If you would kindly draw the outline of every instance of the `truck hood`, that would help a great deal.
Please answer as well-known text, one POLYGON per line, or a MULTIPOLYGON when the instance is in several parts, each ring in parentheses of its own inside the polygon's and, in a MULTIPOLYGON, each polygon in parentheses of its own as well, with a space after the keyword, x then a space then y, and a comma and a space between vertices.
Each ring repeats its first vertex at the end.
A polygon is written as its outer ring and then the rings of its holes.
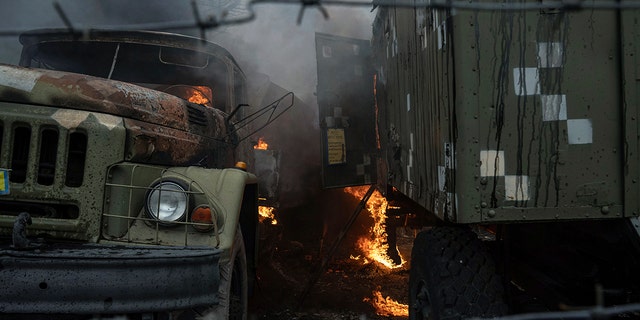
MULTIPOLYGON (((51 70, 27 68, 12 65, 0 64, 0 101, 33 104, 105 113, 169 127, 181 130, 188 130, 190 110, 206 107, 193 104, 175 96, 162 92, 124 82, 80 74, 51 70)), ((223 113, 214 108, 213 113, 223 113)))

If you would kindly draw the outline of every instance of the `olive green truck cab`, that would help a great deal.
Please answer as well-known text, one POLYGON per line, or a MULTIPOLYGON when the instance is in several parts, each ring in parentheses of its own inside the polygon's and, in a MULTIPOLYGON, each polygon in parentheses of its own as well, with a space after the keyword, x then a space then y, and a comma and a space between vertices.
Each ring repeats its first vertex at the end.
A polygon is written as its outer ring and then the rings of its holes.
POLYGON ((246 103, 246 78, 231 55, 223 48, 199 39, 158 32, 93 31, 82 33, 54 30, 42 30, 23 34, 20 38, 23 48, 20 66, 0 65, 0 279, 0 317, 40 316, 45 318, 105 315, 121 315, 146 319, 171 316, 186 319, 207 315, 212 318, 246 318, 247 294, 255 263, 257 207, 257 177, 246 170, 251 167, 250 154, 232 122, 243 113, 234 106, 246 103))
MULTIPOLYGON (((411 319, 456 319, 470 317, 490 317, 531 312, 564 311, 582 312, 585 317, 621 313, 623 317, 637 318, 640 298, 640 222, 640 138, 640 11, 634 2, 562 1, 464 1, 429 6, 430 2, 416 2, 416 8, 380 7, 373 25, 372 62, 376 70, 376 121, 381 147, 380 180, 393 208, 387 214, 407 217, 421 231, 414 240, 409 285, 409 313, 411 319)), ((554 318, 553 314, 518 318, 523 319, 554 318)))

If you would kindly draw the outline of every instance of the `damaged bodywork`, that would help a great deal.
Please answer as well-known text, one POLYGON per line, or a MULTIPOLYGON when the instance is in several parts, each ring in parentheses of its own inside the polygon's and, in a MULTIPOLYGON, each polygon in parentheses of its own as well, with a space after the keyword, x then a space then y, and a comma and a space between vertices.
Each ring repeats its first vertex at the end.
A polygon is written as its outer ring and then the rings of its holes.
POLYGON ((251 147, 233 124, 244 113, 235 106, 246 103, 245 75, 228 52, 215 44, 189 37, 154 32, 92 31, 81 35, 58 30, 41 30, 23 34, 20 39, 23 45, 20 66, 0 65, 0 169, 4 183, 0 198, 0 281, 6 289, 0 293, 0 314, 73 314, 77 315, 178 313, 183 315, 210 314, 223 317, 246 315, 248 285, 254 273, 255 260, 258 189, 256 176, 246 171, 253 169, 251 147))

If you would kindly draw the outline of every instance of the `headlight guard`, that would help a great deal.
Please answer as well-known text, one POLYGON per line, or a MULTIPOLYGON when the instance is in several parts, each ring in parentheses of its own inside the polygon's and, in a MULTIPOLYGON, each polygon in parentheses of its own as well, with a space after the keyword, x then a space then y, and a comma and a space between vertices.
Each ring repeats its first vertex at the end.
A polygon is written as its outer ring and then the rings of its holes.
POLYGON ((181 221, 185 221, 185 217, 188 213, 190 207, 189 203, 190 198, 185 184, 172 179, 166 179, 154 183, 146 193, 145 206, 145 211, 148 217, 155 220, 162 225, 173 225, 174 222, 181 221))

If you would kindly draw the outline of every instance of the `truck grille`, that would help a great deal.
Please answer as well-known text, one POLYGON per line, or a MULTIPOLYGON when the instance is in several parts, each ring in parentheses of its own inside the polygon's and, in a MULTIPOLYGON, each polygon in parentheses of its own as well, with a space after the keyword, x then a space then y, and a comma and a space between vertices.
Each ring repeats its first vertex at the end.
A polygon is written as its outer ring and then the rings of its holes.
POLYGON ((1 146, 9 147, 10 154, 4 161, 9 160, 10 176, 10 182, 20 184, 32 181, 42 186, 51 186, 55 183, 57 170, 63 170, 60 177, 64 180, 64 185, 68 187, 79 187, 83 184, 84 171, 87 149, 87 134, 79 131, 69 131, 63 128, 51 126, 33 126, 21 123, 8 124, 0 123, 0 152, 4 155, 5 151, 1 146), (33 147, 38 152, 29 152, 33 147), (4 138, 8 140, 8 144, 3 143, 4 138), (33 169, 33 172, 28 172, 33 169))

